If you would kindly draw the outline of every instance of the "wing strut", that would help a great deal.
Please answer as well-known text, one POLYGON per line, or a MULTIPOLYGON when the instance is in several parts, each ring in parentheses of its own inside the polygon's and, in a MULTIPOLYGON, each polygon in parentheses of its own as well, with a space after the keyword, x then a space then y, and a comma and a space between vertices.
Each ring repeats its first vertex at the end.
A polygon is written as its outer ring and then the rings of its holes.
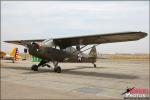
MULTIPOLYGON (((90 49, 93 48, 93 46, 98 46, 99 45, 101 44, 96 44, 91 47, 88 48, 82 51, 81 51, 78 53, 77 54, 81 53, 90 49)), ((79 51, 77 50, 75 51, 71 54, 72 56, 75 52, 79 51)), ((82 49, 88 45, 86 45, 81 48, 82 49)), ((68 57, 70 57, 69 55, 68 57)), ((67 57, 63 57, 65 58, 67 57)), ((64 59, 64 60, 65 60, 66 59, 64 59)))
MULTIPOLYGON (((77 52, 79 50, 75 50, 77 51, 74 51, 71 55, 77 52)), ((86 44, 85 46, 81 47, 80 50, 87 46, 86 44)))
POLYGON ((95 45, 94 45, 91 47, 88 48, 80 52, 81 53, 90 49, 93 48, 93 47, 94 46, 97 46, 101 44, 97 44, 95 45))

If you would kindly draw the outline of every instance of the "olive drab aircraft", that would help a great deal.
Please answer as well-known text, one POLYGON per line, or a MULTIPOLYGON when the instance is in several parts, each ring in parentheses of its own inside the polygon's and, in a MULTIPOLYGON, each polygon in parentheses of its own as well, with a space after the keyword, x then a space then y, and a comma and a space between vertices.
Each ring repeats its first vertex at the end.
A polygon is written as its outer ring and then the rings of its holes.
POLYGON ((117 42, 132 41, 141 39, 147 36, 147 33, 143 32, 118 32, 116 33, 101 34, 91 35, 82 36, 70 37, 59 38, 47 39, 43 39, 25 40, 13 40, 5 41, 3 42, 11 43, 15 44, 22 45, 28 48, 28 51, 31 55, 42 59, 40 63, 37 65, 32 65, 31 70, 36 71, 38 71, 38 68, 41 67, 48 66, 46 67, 51 67, 48 62, 52 62, 54 66, 54 71, 58 73, 62 72, 61 71, 61 67, 57 64, 60 62, 76 62, 80 63, 84 62, 88 63, 92 63, 95 68, 96 66, 96 64, 95 64, 97 56, 96 46, 97 46, 100 44, 117 42), (84 51, 88 50, 91 49, 89 53, 89 54, 84 53, 84 51), (89 48, 86 47, 89 45, 93 46, 89 48), (82 49, 84 48, 85 50, 82 49))

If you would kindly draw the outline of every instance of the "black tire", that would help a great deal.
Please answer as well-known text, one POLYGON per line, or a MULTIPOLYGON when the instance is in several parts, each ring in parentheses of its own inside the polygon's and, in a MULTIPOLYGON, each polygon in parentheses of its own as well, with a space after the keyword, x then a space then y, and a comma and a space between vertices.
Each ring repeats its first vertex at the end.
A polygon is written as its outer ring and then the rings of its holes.
POLYGON ((36 71, 38 71, 38 66, 36 65, 32 65, 31 70, 36 71))
POLYGON ((96 64, 94 64, 94 68, 96 68, 96 64))

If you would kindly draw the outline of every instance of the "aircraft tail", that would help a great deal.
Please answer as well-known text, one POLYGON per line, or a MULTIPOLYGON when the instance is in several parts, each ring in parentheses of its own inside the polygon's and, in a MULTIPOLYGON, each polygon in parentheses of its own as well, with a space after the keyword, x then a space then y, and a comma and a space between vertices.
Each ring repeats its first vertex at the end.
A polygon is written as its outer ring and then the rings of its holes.
POLYGON ((15 60, 19 60, 21 57, 19 54, 18 48, 14 48, 10 54, 10 56, 14 57, 15 60))
POLYGON ((93 46, 89 54, 89 58, 93 59, 92 60, 92 63, 96 62, 97 56, 97 51, 95 46, 93 46))

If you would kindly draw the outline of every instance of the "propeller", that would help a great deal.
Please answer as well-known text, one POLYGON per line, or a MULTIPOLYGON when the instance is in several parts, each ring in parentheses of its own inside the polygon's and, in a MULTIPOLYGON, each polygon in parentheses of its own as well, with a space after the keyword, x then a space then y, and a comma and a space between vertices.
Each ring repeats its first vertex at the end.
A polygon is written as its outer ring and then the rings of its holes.
POLYGON ((80 50, 80 45, 77 45, 76 48, 79 52, 80 50))
POLYGON ((34 42, 32 42, 31 45, 37 49, 39 49, 39 44, 38 44, 34 42))

